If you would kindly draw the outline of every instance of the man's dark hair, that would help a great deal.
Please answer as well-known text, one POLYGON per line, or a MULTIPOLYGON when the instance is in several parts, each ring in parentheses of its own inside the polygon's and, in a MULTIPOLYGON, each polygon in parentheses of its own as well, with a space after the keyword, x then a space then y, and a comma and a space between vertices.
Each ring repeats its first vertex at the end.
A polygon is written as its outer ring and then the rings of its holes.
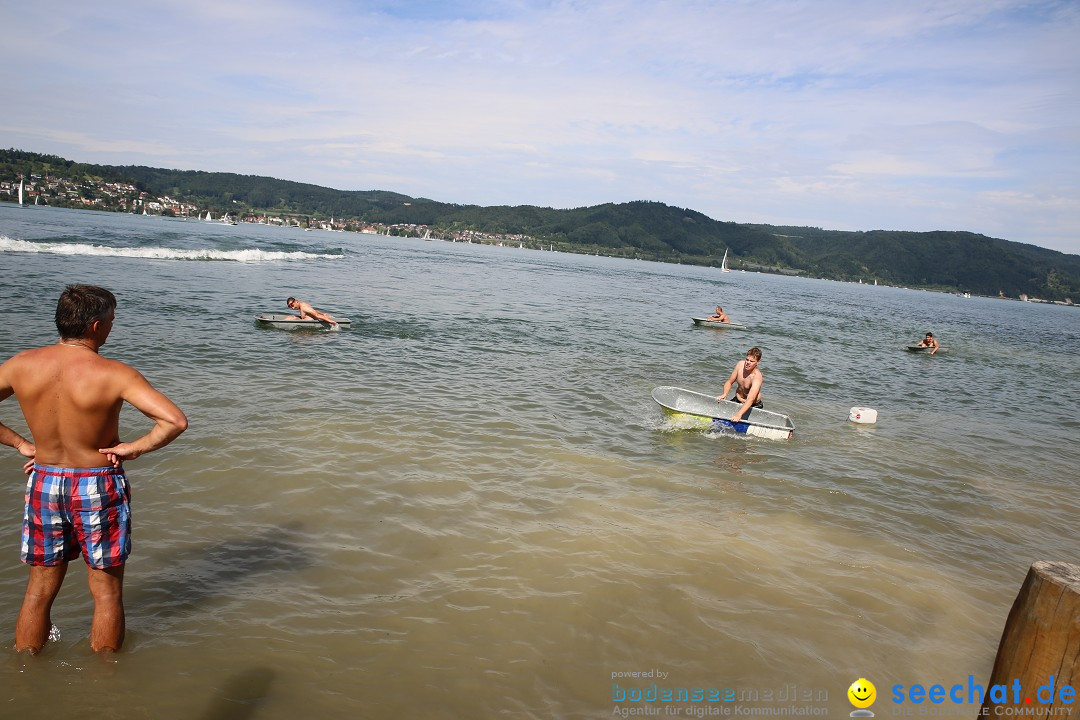
POLYGON ((58 300, 55 317, 56 326, 62 339, 85 337, 94 321, 103 321, 115 310, 117 302, 112 292, 101 287, 88 285, 68 285, 58 300))

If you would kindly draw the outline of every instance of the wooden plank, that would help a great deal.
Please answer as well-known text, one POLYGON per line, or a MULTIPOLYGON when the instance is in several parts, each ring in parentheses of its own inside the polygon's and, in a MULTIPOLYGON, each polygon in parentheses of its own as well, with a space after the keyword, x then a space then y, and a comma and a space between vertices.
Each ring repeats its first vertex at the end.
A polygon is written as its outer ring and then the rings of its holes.
POLYGON ((1080 566, 1061 562, 1038 561, 1032 564, 1007 618, 982 708, 982 715, 988 717, 1021 716, 1025 718, 1058 718, 1076 712, 1080 682, 1080 566), (1061 692, 1067 686, 1073 689, 1071 697, 1061 692), (1006 692, 994 689, 996 685, 1005 686, 1006 692), (992 709, 998 707, 1014 708, 1014 711, 992 709), (1018 680, 1019 694, 1014 691, 1018 680))

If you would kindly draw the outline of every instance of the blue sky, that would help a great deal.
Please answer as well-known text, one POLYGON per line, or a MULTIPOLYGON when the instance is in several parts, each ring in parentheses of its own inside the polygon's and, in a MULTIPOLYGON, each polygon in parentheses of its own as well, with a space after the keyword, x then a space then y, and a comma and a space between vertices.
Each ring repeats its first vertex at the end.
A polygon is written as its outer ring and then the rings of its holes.
POLYGON ((464 204, 575 207, 635 200, 661 201, 727 221, 817 226, 830 229, 965 230, 1080 254, 1080 2, 992 0, 832 0, 520 2, 332 2, 288 0, 87 3, 63 1, 54 3, 12 3, 3 12, 4 73, 0 73, 0 145, 98 163, 133 164, 266 175, 348 190, 378 189, 464 204))

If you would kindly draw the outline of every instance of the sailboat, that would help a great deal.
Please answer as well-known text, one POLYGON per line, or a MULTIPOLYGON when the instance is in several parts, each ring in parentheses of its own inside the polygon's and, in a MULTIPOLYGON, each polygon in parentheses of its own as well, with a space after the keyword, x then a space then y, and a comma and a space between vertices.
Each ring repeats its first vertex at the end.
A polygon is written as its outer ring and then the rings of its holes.
POLYGON ((24 203, 23 199, 24 195, 24 179, 20 175, 20 181, 18 193, 18 203, 21 207, 24 203))
POLYGON ((729 249, 725 248, 725 253, 722 260, 721 272, 731 272, 729 268, 727 267, 726 262, 727 257, 729 249))

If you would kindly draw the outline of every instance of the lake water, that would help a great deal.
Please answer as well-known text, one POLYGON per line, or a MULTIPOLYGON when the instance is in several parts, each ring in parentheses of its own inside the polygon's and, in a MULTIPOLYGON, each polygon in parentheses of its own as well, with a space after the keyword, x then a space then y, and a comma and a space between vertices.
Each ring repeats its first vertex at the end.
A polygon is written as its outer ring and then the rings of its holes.
MULTIPOLYGON (((862 676, 877 684, 879 715, 894 684, 987 682, 1006 615, 1031 562, 1079 560, 1080 313, 1076 309, 891 288, 521 249, 0 204, 0 297, 10 317, 0 328, 0 357, 57 340, 52 312, 65 283, 100 283, 119 297, 115 328, 102 353, 135 366, 188 413, 191 428, 171 446, 127 464, 134 495, 134 549, 126 575, 127 639, 123 651, 108 661, 89 651, 90 602, 81 561, 74 563, 52 614, 62 638, 31 659, 9 649, 27 572, 17 560, 23 487, 19 455, 1 447, 0 515, 0 635, 10 638, 0 669, 0 717, 45 717, 73 712, 120 718, 597 718, 613 716, 619 692, 650 686, 732 688, 748 707, 772 708, 797 693, 801 706, 846 716, 848 685, 862 676), (773 441, 677 427, 649 397, 659 384, 715 393, 751 345, 762 348, 765 407, 791 416, 797 429, 791 441, 773 441), (354 321, 351 331, 286 332, 256 328, 254 314, 284 311, 289 294, 354 321), (719 304, 748 331, 695 328, 689 320, 719 304), (951 352, 930 358, 903 350, 930 329, 951 352), (877 425, 850 423, 850 407, 876 408, 877 425)), ((26 433, 16 402, 0 403, 0 421, 26 433)), ((130 407, 121 417, 128 440, 149 427, 130 407)), ((725 703, 684 702, 670 707, 689 717, 725 703)))

